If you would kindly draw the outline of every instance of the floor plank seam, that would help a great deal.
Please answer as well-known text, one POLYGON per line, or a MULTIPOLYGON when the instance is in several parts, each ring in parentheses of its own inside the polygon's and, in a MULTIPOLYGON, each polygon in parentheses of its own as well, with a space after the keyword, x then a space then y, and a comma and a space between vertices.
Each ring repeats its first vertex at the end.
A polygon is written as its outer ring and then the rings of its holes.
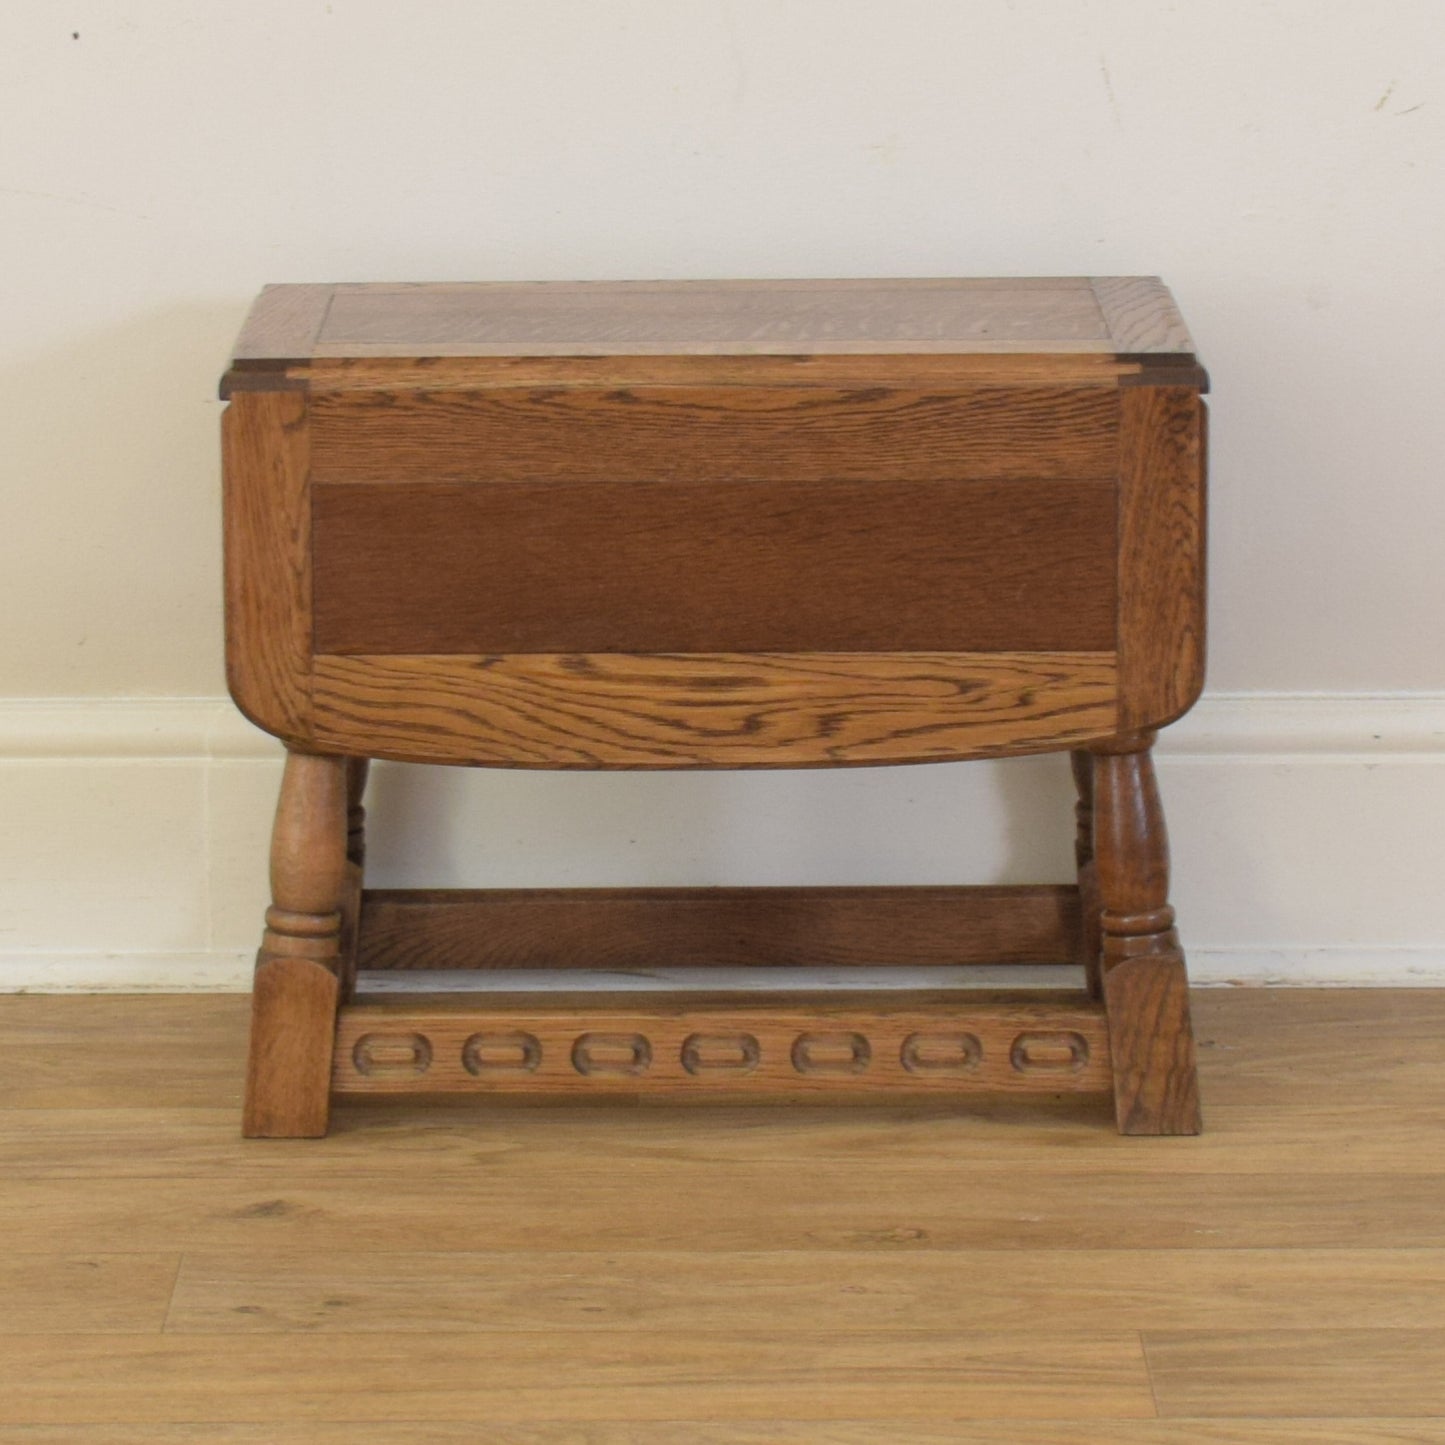
POLYGON ((1151 1359, 1146 1334, 1142 1330, 1137 1333, 1151 1399, 1153 1406, 1155 1419, 1162 1421, 1165 1417, 1160 1405, 1155 1369, 1151 1359))
POLYGON ((167 1298, 166 1306, 158 1333, 162 1335, 171 1333, 171 1320, 175 1307, 179 1284, 186 1260, 186 1254, 183 1252, 178 1255, 167 1298))

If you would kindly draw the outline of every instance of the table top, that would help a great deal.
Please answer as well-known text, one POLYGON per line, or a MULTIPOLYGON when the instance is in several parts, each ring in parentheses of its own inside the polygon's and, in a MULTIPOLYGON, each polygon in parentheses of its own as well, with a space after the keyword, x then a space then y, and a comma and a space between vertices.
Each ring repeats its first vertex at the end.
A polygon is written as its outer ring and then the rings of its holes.
POLYGON ((282 285, 265 287, 252 309, 232 356, 232 375, 369 359, 685 357, 775 357, 808 358, 886 356, 1034 359, 1040 364, 1086 360, 1140 364, 1166 378, 1198 372, 1193 342, 1167 288, 1155 277, 672 281, 282 285))

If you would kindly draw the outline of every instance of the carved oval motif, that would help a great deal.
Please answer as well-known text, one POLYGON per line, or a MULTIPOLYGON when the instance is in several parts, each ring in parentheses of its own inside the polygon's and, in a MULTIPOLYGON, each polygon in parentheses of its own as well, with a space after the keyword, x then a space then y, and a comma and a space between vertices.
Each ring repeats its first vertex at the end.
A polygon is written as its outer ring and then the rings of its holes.
POLYGON ((914 1032, 902 1042, 899 1061, 907 1072, 921 1074, 961 1075, 976 1071, 982 1059, 982 1044, 978 1036, 968 1032, 938 1033, 914 1032))
POLYGON ((686 1072, 692 1075, 751 1073, 757 1066, 760 1058, 760 1046, 756 1037, 749 1033, 727 1034, 710 1034, 694 1033, 685 1040, 681 1049, 681 1063, 686 1072))
POLYGON ((417 1077, 426 1073, 432 1063, 432 1047, 430 1041, 418 1032, 404 1033, 367 1033, 358 1038, 352 1050, 352 1060, 356 1071, 366 1077, 381 1078, 417 1077))
POLYGON ((802 1034, 796 1039, 791 1050, 792 1065, 798 1073, 810 1075, 856 1075, 867 1071, 871 1057, 871 1047, 867 1038, 857 1032, 818 1032, 802 1034))
POLYGON ((1019 1034, 1013 1042, 1010 1053, 1011 1066, 1020 1073, 1078 1073, 1087 1065, 1090 1051, 1088 1041, 1079 1033, 1072 1031, 1039 1031, 1019 1034))
POLYGON ((472 1034, 463 1045, 462 1062, 467 1071, 474 1076, 533 1073, 539 1066, 542 1058, 542 1045, 534 1034, 518 1031, 472 1034))
POLYGON ((585 1076, 596 1075, 636 1076, 646 1072, 653 1060, 650 1040, 640 1034, 585 1033, 576 1040, 571 1051, 571 1061, 577 1072, 585 1076))

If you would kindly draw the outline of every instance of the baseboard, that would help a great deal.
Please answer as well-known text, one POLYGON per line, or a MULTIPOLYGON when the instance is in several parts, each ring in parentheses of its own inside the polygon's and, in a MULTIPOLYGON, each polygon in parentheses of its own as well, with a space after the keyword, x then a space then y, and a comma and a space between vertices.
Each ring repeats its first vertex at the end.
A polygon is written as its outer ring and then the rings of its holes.
POLYGON ((212 952, 166 953, 11 953, 0 957, 0 993, 130 993, 247 992, 250 987, 254 953, 216 950, 212 952))
MULTIPOLYGON (((1068 770, 1057 757, 996 763, 804 773, 570 775, 379 766, 372 792, 374 882, 394 886, 565 886, 916 883, 1064 881, 1071 867, 1068 770)), ((1160 740, 1159 763, 1173 843, 1177 903, 1195 980, 1204 985, 1445 985, 1445 923, 1439 819, 1445 815, 1445 695, 1211 695, 1160 740)), ((224 698, 0 700, 0 991, 238 990, 246 988, 265 892, 265 844, 279 771, 279 745, 247 724, 224 698)))
MULTIPOLYGON (((364 981, 369 992, 454 993, 498 988, 625 992, 659 989, 786 989, 790 991, 841 986, 882 989, 950 986, 983 988, 1042 987, 1071 983, 1071 969, 1013 967, 924 972, 897 969, 852 971, 824 970, 810 977, 794 970, 659 970, 629 974, 523 971, 465 977, 416 974, 375 975, 364 981)), ((207 954, 14 954, 0 958, 0 993, 244 993, 250 991, 253 953, 221 950, 207 954)), ((1445 949, 1233 949, 1190 949, 1190 983, 1199 988, 1234 987, 1445 987, 1445 949)))

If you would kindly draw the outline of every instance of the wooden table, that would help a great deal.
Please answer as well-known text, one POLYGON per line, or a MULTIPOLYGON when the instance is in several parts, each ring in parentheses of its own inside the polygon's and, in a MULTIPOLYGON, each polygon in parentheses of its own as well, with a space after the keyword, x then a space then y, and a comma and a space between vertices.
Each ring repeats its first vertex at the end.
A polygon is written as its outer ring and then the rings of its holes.
POLYGON ((323 1135, 332 1094, 918 1091, 1112 1092, 1123 1132, 1189 1134, 1200 1127, 1185 966, 1168 899, 1167 843, 1150 753, 1154 733, 1198 698, 1204 670, 1204 375, 1168 291, 1154 278, 995 280, 276 286, 257 299, 224 380, 227 662, 236 704, 289 750, 271 849, 272 899, 256 971, 244 1128, 249 1136, 323 1135), (569 769, 803 767, 932 762, 1069 750, 1078 787, 1077 887, 365 891, 362 796, 369 759, 569 769), (1086 987, 1068 995, 927 993, 396 996, 356 1001, 357 969, 633 968, 667 964, 951 964, 1049 961, 1082 963, 1086 987))

